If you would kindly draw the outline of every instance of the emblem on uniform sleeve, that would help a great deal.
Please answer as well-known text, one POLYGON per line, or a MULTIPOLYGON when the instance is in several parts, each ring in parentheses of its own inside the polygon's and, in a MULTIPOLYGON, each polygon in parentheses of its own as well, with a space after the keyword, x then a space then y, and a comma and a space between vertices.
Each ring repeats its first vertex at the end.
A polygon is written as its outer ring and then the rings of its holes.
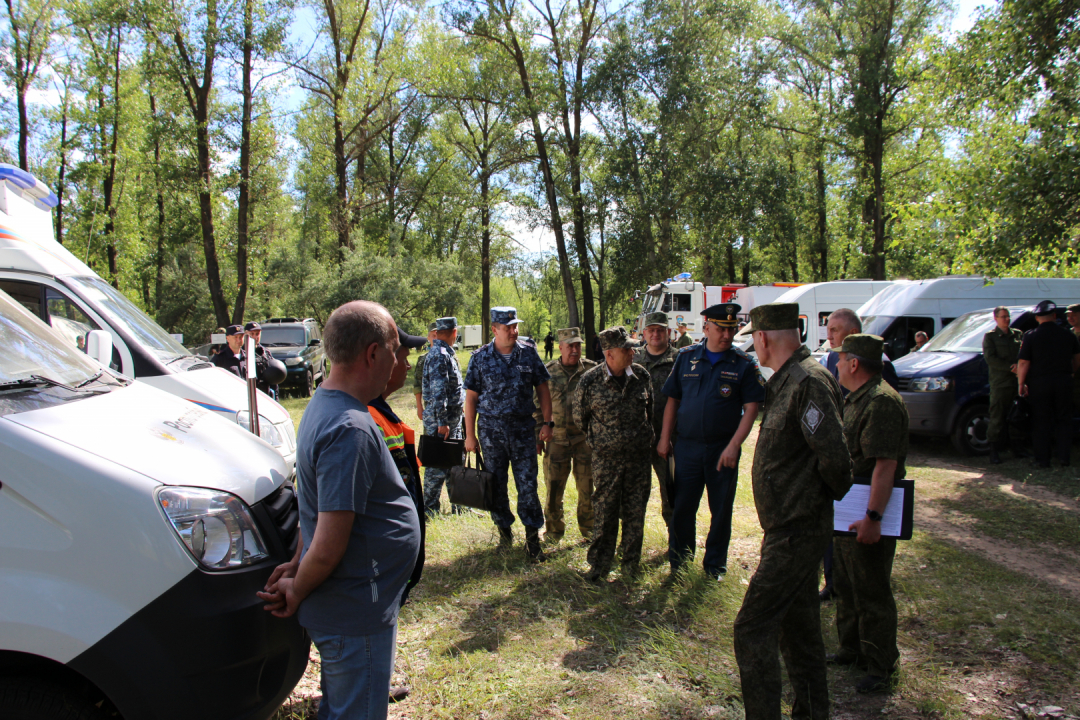
POLYGON ((724 384, 720 385, 719 390, 722 397, 727 398, 731 396, 732 392, 732 387, 728 384, 724 384))
POLYGON ((763 375, 759 373, 757 378, 760 385, 764 387, 765 385, 766 387, 767 382, 763 375))
POLYGON ((824 416, 823 412, 817 407, 813 401, 809 402, 802 418, 802 422, 812 435, 819 426, 824 416))

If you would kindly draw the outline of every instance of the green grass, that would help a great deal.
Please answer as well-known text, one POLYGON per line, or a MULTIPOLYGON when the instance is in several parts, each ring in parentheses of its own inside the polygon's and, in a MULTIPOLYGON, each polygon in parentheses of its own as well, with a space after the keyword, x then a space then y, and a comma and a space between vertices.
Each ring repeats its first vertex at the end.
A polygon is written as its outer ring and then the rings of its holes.
MULTIPOLYGON (((389 710, 392 718, 742 718, 740 680, 732 648, 732 624, 756 561, 760 537, 750 480, 751 444, 740 472, 728 577, 720 585, 707 579, 696 564, 676 585, 666 589, 666 535, 655 491, 650 501, 643 556, 644 578, 628 584, 618 576, 597 588, 580 578, 587 564, 572 511, 567 512, 567 532, 561 544, 546 546, 551 559, 540 566, 527 563, 519 524, 514 552, 499 554, 493 525, 485 515, 443 516, 428 524, 427 563, 422 581, 401 614, 397 679, 413 688, 408 701, 389 710)), ((859 676, 857 670, 830 668, 830 684, 837 712, 847 717, 963 718, 1016 716, 1015 701, 1059 705, 1074 715, 1080 712, 1080 603, 1044 583, 1010 571, 917 529, 914 540, 900 544, 894 570, 894 587, 899 610, 902 667, 892 696, 858 696, 850 689, 859 676)), ((1045 509, 1027 499, 957 481, 936 469, 916 464, 910 469, 927 501, 949 502, 982 532, 1022 543, 1035 541, 1027 529, 1045 509)), ((304 684, 276 718, 313 718, 318 672, 311 666, 304 684)), ((1062 529, 1051 532, 1054 545, 1080 551, 1072 513, 1051 516, 1062 529)), ((825 605, 821 629, 828 647, 834 650, 833 605, 825 605)), ((390 403, 413 423, 411 395, 397 392, 390 403)), ((569 482, 564 503, 569 510, 576 502, 576 489, 569 482)), ((701 541, 708 517, 704 506, 697 522, 701 541)), ((301 401, 287 401, 291 413, 303 412, 301 401)))

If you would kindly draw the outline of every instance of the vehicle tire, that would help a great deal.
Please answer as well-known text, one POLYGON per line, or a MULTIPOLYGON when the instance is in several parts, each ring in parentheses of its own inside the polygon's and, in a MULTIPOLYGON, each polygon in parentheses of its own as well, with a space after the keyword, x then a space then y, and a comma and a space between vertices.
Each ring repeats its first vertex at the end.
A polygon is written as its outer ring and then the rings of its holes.
POLYGON ((305 383, 300 389, 300 393, 302 397, 309 397, 313 394, 315 386, 314 377, 314 369, 312 368, 307 371, 305 375, 305 383))
POLYGON ((975 404, 962 411, 957 421, 952 437, 954 445, 958 451, 966 455, 981 455, 989 452, 990 446, 987 436, 989 425, 989 410, 986 404, 975 404))
POLYGON ((34 678, 13 678, 0 681, 0 718, 7 720, 105 720, 109 715, 95 704, 91 698, 81 695, 61 685, 51 683, 34 678))

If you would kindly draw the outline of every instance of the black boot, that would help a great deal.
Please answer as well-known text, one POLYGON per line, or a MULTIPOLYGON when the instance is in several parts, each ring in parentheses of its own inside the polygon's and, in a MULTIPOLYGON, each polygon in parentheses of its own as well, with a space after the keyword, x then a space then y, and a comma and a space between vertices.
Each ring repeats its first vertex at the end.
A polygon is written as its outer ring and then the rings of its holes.
POLYGON ((997 442, 991 442, 990 445, 989 460, 991 464, 1001 464, 1002 462, 998 452, 997 442))
POLYGON ((541 548, 538 528, 526 527, 526 537, 525 548, 527 556, 534 562, 542 562, 547 559, 541 548))
POLYGON ((500 537, 498 548, 501 551, 507 551, 511 549, 513 544, 513 533, 511 528, 498 526, 500 537))

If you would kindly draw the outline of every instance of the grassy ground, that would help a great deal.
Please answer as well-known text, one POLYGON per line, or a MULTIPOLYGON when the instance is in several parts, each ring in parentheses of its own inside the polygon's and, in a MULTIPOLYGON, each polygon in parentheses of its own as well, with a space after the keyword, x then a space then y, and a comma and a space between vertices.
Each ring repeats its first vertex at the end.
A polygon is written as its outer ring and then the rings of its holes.
MULTIPOLYGON (((499 555, 491 521, 479 515, 445 516, 429 523, 425 576, 401 616, 396 680, 411 686, 411 696, 389 713, 399 718, 742 718, 739 677, 732 649, 731 625, 757 560, 759 536, 747 462, 742 463, 727 580, 717 585, 695 569, 672 588, 664 588, 666 535, 656 492, 650 502, 641 581, 627 584, 617 576, 599 588, 584 582, 578 573, 587 566, 572 511, 576 498, 572 482, 567 489, 567 532, 563 543, 546 547, 551 560, 539 566, 526 563, 519 524, 516 551, 499 555)), ((902 718, 1035 717, 1046 708, 1061 708, 1062 715, 1080 715, 1080 593, 1070 591, 1067 577, 1080 578, 1080 480, 1062 471, 1030 471, 1016 462, 994 467, 953 454, 946 444, 915 441, 908 474, 917 481, 917 504, 930 514, 898 552, 893 579, 900 617, 901 672, 893 695, 859 696, 852 691, 856 671, 829 669, 835 718, 898 717, 902 718), (1043 560, 1053 571, 1043 571, 1027 556, 1043 560), (986 544, 1003 554, 983 551, 986 544)), ((315 652, 307 675, 276 718, 314 718, 319 660, 315 652)), ((830 649, 835 646, 832 604, 823 605, 821 630, 830 649)), ((415 417, 411 395, 401 392, 391 402, 408 421, 415 417)), ((285 404, 297 418, 306 402, 289 399, 285 404)), ((698 523, 700 546, 709 517, 703 510, 698 523)), ((756 436, 747 440, 748 459, 756 436)))

